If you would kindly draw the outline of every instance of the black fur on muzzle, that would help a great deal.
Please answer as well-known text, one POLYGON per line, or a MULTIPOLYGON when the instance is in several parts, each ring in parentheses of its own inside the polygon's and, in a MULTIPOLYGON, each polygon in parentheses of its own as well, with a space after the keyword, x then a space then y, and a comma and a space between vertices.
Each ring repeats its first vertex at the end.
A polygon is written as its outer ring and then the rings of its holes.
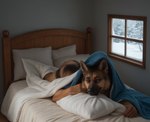
POLYGON ((88 89, 87 92, 88 94, 93 95, 98 95, 100 90, 100 88, 98 88, 92 87, 88 89))

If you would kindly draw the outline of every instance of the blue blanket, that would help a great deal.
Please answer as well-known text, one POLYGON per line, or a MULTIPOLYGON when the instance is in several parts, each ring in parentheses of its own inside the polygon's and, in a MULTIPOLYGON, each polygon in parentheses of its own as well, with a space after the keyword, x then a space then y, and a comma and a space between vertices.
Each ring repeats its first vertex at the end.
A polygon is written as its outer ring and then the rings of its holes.
MULTIPOLYGON (((126 100, 130 101, 137 109, 139 113, 142 117, 146 119, 150 119, 150 97, 143 94, 142 93, 130 88, 126 87, 120 78, 114 67, 112 62, 107 56, 104 52, 99 51, 90 55, 88 59, 85 62, 86 65, 91 66, 97 65, 102 59, 106 59, 108 63, 109 67, 109 72, 111 72, 112 80, 111 78, 112 84, 110 95, 110 98, 115 101, 126 100)), ((65 88, 76 85, 77 84, 81 82, 82 74, 81 70, 79 70, 76 77, 74 78, 72 82, 65 87, 65 88)))

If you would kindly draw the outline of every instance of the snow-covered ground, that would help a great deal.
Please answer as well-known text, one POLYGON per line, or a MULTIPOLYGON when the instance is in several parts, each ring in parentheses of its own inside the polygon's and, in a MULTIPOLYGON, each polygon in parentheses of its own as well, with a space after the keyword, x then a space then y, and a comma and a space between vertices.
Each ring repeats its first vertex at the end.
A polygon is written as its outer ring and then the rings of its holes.
MULTIPOLYGON (((139 44, 135 43, 127 43, 127 57, 140 61, 144 60, 143 59, 143 54, 142 51, 143 53, 142 49, 143 51, 143 46, 139 44)), ((124 56, 124 50, 125 52, 124 47, 124 43, 122 42, 113 42, 112 45, 112 52, 120 55, 124 56)))

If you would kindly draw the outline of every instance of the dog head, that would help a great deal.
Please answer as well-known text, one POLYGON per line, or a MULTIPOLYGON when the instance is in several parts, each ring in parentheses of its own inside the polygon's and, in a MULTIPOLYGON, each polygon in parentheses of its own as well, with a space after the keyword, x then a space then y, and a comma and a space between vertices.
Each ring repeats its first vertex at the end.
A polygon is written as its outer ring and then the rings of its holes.
POLYGON ((111 84, 108 72, 108 65, 106 60, 104 58, 99 64, 93 67, 89 67, 82 61, 80 62, 80 66, 83 73, 83 77, 82 86, 86 89, 88 94, 93 95, 98 95, 99 93, 106 94, 106 92, 110 89, 111 85, 111 84))

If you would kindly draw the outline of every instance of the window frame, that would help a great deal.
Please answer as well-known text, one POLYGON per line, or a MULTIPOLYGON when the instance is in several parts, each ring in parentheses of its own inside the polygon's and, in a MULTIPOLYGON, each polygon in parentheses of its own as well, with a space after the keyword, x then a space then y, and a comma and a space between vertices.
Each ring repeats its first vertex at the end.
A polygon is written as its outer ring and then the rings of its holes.
POLYGON ((147 27, 146 29, 147 25, 147 17, 145 16, 134 16, 124 15, 120 15, 108 14, 108 31, 107 52, 109 56, 115 59, 120 60, 124 62, 132 64, 136 66, 138 66, 142 68, 145 68, 146 60, 146 33, 147 27), (143 39, 142 41, 137 39, 127 38, 126 35, 127 32, 126 31, 127 30, 125 25, 125 36, 126 37, 117 36, 113 35, 112 32, 112 19, 123 19, 125 20, 125 24, 126 24, 126 21, 129 20, 135 20, 139 21, 137 20, 143 21, 143 39), (143 53, 143 57, 142 61, 135 60, 126 56, 126 44, 127 46, 126 42, 129 40, 127 39, 133 40, 131 41, 139 42, 143 44, 143 50, 142 55, 143 53), (125 56, 119 55, 118 56, 115 52, 114 54, 111 50, 112 48, 112 38, 114 37, 120 39, 124 39, 125 41, 125 47, 124 52, 125 50, 125 56))

